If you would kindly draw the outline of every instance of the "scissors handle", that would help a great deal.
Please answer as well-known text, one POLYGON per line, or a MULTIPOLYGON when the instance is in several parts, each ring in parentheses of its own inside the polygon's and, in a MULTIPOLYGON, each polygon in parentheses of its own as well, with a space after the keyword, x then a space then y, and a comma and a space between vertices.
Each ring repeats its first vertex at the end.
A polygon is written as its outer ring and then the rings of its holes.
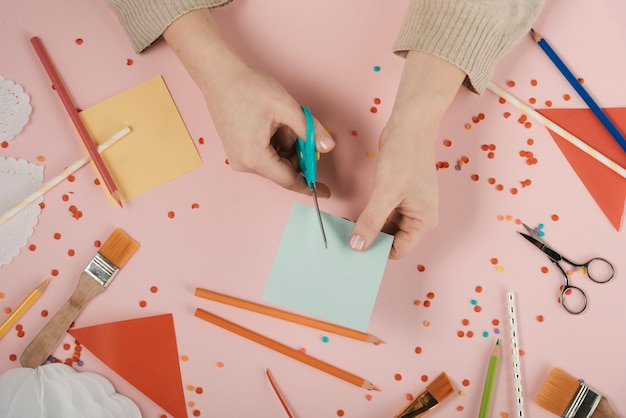
POLYGON ((304 112, 306 120, 306 139, 304 142, 299 136, 296 141, 296 152, 300 167, 303 173, 308 186, 312 190, 313 186, 316 182, 317 162, 318 156, 316 150, 314 128, 313 118, 309 109, 305 106, 301 106, 304 112))
POLYGON ((587 276, 593 281, 597 283, 605 283, 613 279, 615 274, 615 270, 612 264, 607 260, 603 258, 599 257, 594 257, 579 267, 585 268, 587 276))
POLYGON ((565 310, 572 314, 578 315, 582 313, 586 310, 588 301, 587 296, 583 290, 579 287, 570 285, 566 283, 563 287, 560 298, 560 301, 565 310))

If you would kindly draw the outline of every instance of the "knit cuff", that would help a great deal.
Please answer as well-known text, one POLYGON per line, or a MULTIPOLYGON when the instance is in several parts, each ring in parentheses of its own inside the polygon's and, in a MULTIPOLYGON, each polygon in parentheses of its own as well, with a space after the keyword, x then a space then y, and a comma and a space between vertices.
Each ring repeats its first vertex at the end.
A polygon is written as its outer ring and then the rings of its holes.
POLYGON ((201 8, 216 8, 229 3, 233 0, 106 0, 109 6, 117 15, 120 22, 127 34, 134 50, 139 54, 160 38, 163 33, 170 24, 186 13, 201 8))
POLYGON ((480 94, 485 90, 498 60, 510 47, 513 41, 505 35, 506 19, 480 9, 472 2, 448 0, 411 0, 409 7, 399 34, 394 45, 394 52, 403 57, 412 49, 432 54, 448 61, 463 70, 467 76, 463 84, 472 91, 480 94))

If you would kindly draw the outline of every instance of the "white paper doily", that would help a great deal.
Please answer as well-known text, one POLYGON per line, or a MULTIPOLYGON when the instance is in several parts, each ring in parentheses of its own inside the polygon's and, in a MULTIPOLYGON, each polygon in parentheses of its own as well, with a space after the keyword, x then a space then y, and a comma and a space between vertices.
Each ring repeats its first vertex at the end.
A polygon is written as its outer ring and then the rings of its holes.
MULTIPOLYGON (((43 184, 43 166, 32 164, 24 160, 17 160, 13 158, 5 158, 0 156, 0 214, 4 213, 29 195, 43 184)), ((0 225, 0 267, 4 264, 8 264, 20 251, 26 244, 33 232, 33 228, 37 222, 37 218, 41 210, 39 204, 43 199, 39 198, 12 217, 0 225)))
POLYGON ((0 74, 0 142, 4 141, 8 141, 15 137, 23 128, 27 124, 32 108, 30 104, 30 96, 25 92, 21 85, 17 84, 10 80, 6 80, 0 74))

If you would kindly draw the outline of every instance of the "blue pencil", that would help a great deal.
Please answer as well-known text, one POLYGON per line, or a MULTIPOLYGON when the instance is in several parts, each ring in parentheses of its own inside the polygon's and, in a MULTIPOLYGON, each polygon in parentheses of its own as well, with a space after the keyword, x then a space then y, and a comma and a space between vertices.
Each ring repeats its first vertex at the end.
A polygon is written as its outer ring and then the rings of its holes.
POLYGON ((626 139, 601 108, 593 99, 574 75, 556 53, 545 39, 545 38, 532 29, 530 31, 533 38, 546 54, 579 95, 585 102, 604 126, 618 143, 625 152, 626 150, 626 139))

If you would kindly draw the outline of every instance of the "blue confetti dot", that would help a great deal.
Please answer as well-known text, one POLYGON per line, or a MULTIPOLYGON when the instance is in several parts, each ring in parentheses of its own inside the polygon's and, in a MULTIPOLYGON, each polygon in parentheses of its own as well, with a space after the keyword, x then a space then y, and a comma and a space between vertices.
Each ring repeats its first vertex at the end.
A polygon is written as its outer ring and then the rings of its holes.
POLYGON ((542 237, 546 234, 542 231, 539 231, 538 234, 538 236, 542 237))
POLYGON ((494 328, 493 332, 495 333, 493 334, 499 334, 500 332, 499 328, 494 328))
POLYGON ((471 301, 472 306, 473 305, 477 305, 477 300, 473 299, 471 301))
POLYGON ((373 67, 373 69, 375 72, 379 72, 381 69, 381 67, 377 65, 373 67))
POLYGON ((482 334, 485 338, 489 336, 489 332, 488 331, 484 331, 482 334))
POLYGON ((543 229, 544 228, 544 224, 542 223, 541 222, 538 226, 539 229, 543 229))
POLYGON ((330 340, 329 339, 327 336, 323 336, 322 338, 322 342, 326 343, 330 340))
POLYGON ((76 364, 77 364, 77 366, 81 367, 85 364, 84 363, 82 360, 78 360, 76 364))
POLYGON ((460 171, 461 170, 461 166, 457 164, 456 166, 455 164, 455 169, 456 171, 460 171))

